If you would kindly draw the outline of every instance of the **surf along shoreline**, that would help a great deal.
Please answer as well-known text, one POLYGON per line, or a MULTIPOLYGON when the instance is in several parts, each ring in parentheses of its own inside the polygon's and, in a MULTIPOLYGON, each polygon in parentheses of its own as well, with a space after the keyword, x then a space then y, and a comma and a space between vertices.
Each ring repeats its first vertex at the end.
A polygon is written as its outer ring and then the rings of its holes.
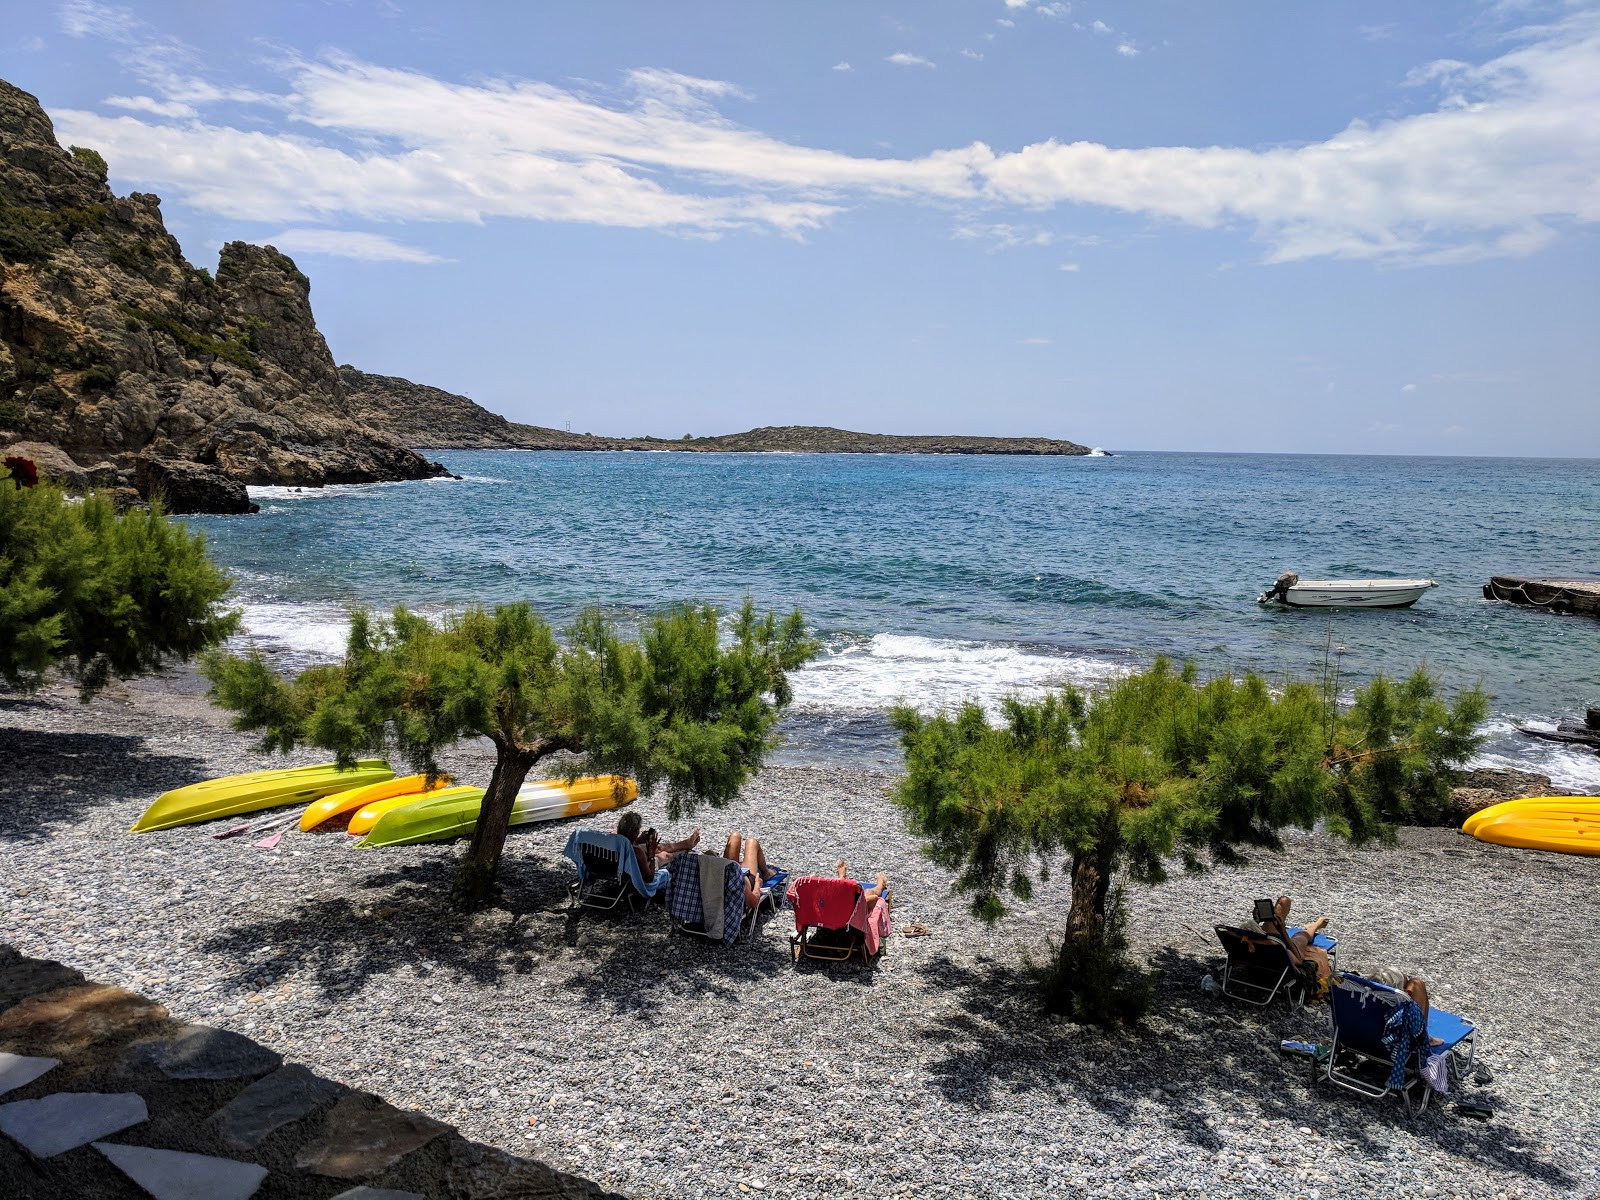
MULTIPOLYGON (((1402 829, 1396 848, 1355 849, 1320 835, 1299 835, 1245 867, 1128 891, 1134 955, 1159 971, 1154 1014, 1141 1029, 1112 1034, 1041 1017, 1027 989, 1021 956, 1052 944, 1068 903, 1058 881, 991 930, 948 897, 950 878, 923 857, 888 797, 895 774, 833 767, 769 767, 728 809, 701 814, 708 838, 735 827, 759 833, 775 861, 798 871, 824 870, 839 857, 894 879, 896 932, 876 972, 792 966, 783 915, 729 952, 670 935, 662 917, 576 918, 565 907, 567 823, 512 831, 501 907, 468 917, 445 909, 451 844, 357 851, 345 835, 289 832, 273 853, 190 826, 133 837, 124 832, 151 799, 171 786, 266 765, 184 674, 123 685, 84 707, 65 689, 0 702, 8 790, 0 814, 8 875, 0 906, 10 944, 159 1000, 179 1018, 235 1029, 328 1076, 456 1124, 465 1135, 642 1197, 723 1195, 744 1185, 782 1195, 1126 1194, 1141 1186, 1233 1197, 1265 1187, 1345 1197, 1448 1183, 1458 1194, 1574 1195, 1600 1185, 1584 1139, 1597 1120, 1597 1033, 1585 1016, 1592 980, 1565 933, 1600 919, 1595 860, 1484 845, 1445 829, 1402 829), (1477 1021, 1493 1082, 1467 1089, 1496 1110, 1484 1124, 1444 1107, 1410 1122, 1396 1108, 1310 1090, 1305 1069, 1278 1055, 1279 1040, 1323 1036, 1326 1012, 1250 1011, 1212 1001, 1196 984, 1219 955, 1210 926, 1240 920, 1253 896, 1291 890, 1304 914, 1330 913, 1345 962, 1397 961, 1425 972, 1440 1003, 1477 1021)), ((463 778, 488 773, 487 751, 468 744, 444 763, 463 778)), ((644 797, 641 814, 665 830, 663 807, 644 797)))

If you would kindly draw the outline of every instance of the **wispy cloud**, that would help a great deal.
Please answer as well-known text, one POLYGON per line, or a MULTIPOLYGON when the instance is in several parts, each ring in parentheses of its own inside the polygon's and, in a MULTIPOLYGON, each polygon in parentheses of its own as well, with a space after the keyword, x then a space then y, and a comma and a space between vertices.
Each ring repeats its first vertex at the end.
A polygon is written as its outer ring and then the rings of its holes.
POLYGON ((1049 246, 1055 242, 1056 236, 1051 230, 1033 229, 1008 223, 995 223, 986 225, 970 224, 959 226, 953 231, 953 237, 959 240, 989 240, 995 249, 1007 249, 1023 246, 1049 246))
POLYGON ((1015 21, 1007 18, 997 18, 995 23, 999 26, 1008 29, 1015 28, 1015 21))
POLYGON ((1137 57, 1141 52, 1137 47, 1132 44, 1127 42, 1122 42, 1116 48, 1116 52, 1120 55, 1126 57, 1137 57))
POLYGON ((198 116, 197 109, 186 103, 169 100, 165 101, 142 95, 125 97, 121 96, 108 97, 104 103, 110 106, 132 111, 146 112, 159 116, 173 118, 189 118, 198 116))
POLYGON ((1048 346, 1053 344, 1053 340, 1047 337, 1036 336, 1023 339, 1020 340, 1019 344, 1030 346, 1048 346))
POLYGON ((1064 272, 1076 273, 1080 271, 1081 267, 1079 263, 1075 262, 1064 262, 1060 264, 1058 269, 1064 272))
POLYGON ((832 66, 831 70, 839 72, 848 72, 854 69, 847 60, 842 60, 832 66))
POLYGON ((913 53, 901 51, 886 56, 885 61, 897 65, 930 68, 935 67, 935 63, 924 57, 913 53))
POLYGON ((258 241, 289 253, 325 255, 371 262, 392 262, 418 264, 433 264, 453 261, 436 255, 420 247, 410 246, 380 234, 324 228, 290 228, 258 241))
POLYGON ((1399 390, 1403 393, 1414 393, 1417 389, 1417 383, 1411 382, 1403 385, 1399 390))
POLYGON ((1097 34, 1108 35, 1114 32, 1113 28, 1102 20, 1097 19, 1089 25, 1090 30, 1097 34))
POLYGON ((738 123, 726 114, 744 95, 735 84, 656 69, 631 71, 615 89, 565 87, 525 79, 463 83, 336 55, 280 62, 280 86, 269 93, 210 79, 197 55, 123 11, 73 0, 62 11, 63 28, 74 36, 109 37, 126 45, 148 95, 115 97, 98 111, 63 110, 53 114, 64 139, 104 150, 116 176, 232 217, 296 226, 413 221, 477 222, 508 217, 676 230, 710 236, 741 228, 804 235, 848 207, 869 203, 958 205, 967 224, 1021 228, 1020 215, 1084 204, 1197 228, 1236 228, 1262 243, 1268 263, 1328 256, 1434 265, 1530 254, 1555 241, 1566 225, 1600 222, 1600 13, 1588 8, 1524 31, 1487 63, 1429 63, 1414 74, 1418 96, 1432 90, 1433 106, 1373 124, 1359 118, 1321 141, 1268 147, 1188 146, 1119 147, 1051 139, 1007 151, 978 142, 910 158, 860 156, 788 142, 738 123))
POLYGON ((966 48, 962 48, 957 52, 962 56, 975 61, 982 61, 984 57, 982 53, 966 48))
POLYGON ((1071 5, 1061 0, 1061 2, 1047 3, 1041 3, 1036 6, 1035 11, 1045 16, 1061 20, 1071 13, 1071 5))

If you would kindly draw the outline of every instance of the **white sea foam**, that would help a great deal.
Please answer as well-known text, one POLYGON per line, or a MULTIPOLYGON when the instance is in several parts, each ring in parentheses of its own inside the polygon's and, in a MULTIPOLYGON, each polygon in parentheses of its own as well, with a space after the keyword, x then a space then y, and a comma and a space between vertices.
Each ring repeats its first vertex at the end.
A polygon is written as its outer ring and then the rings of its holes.
POLYGON ((246 488, 250 499, 255 502, 288 500, 297 501, 327 500, 367 495, 387 489, 417 485, 442 485, 459 483, 502 484, 510 481, 495 477, 466 475, 458 479, 451 475, 442 475, 424 479, 326 485, 322 486, 251 485, 246 488))
MULTIPOLYGON (((1489 739, 1486 748, 1470 762, 1472 767, 1530 770, 1548 775, 1555 785, 1588 794, 1600 794, 1600 754, 1580 746, 1536 739, 1520 733, 1510 719, 1501 714, 1484 723, 1483 731, 1489 739)), ((1556 721, 1548 719, 1528 719, 1521 722, 1524 726, 1553 730, 1556 721)))
POLYGON ((267 650, 284 651, 307 659, 332 660, 343 657, 349 632, 348 613, 341 607, 329 604, 299 604, 284 602, 246 603, 242 605, 244 634, 267 650))
POLYGON ((867 640, 831 647, 794 676, 795 708, 804 712, 865 713, 904 703, 926 711, 950 707, 972 700, 994 713, 1005 695, 1032 696, 1065 682, 1087 687, 1104 682, 1126 668, 1112 661, 1067 655, 1010 644, 947 640, 908 635, 878 634, 867 640))

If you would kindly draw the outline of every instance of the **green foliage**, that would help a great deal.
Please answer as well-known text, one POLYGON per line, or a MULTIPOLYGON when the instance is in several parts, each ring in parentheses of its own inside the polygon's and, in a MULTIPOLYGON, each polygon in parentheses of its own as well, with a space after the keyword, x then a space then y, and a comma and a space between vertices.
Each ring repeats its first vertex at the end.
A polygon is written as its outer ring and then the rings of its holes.
POLYGON ((25 408, 23 404, 15 397, 0 399, 0 429, 16 429, 23 421, 25 408))
POLYGON ((237 626, 238 614, 219 611, 218 605, 230 586, 227 577, 206 557, 203 538, 166 518, 157 507, 116 514, 107 500, 97 494, 73 503, 56 487, 15 488, 0 474, 0 675, 11 688, 37 689, 50 668, 59 667, 78 682, 82 699, 87 699, 114 677, 124 678, 154 670, 220 644, 237 626))
POLYGON ((95 364, 84 370, 80 377, 80 386, 87 391, 108 391, 115 388, 118 378, 118 373, 114 368, 101 364, 95 364))
POLYGON ((40 265, 48 261, 63 244, 50 210, 7 204, 0 199, 0 261, 40 265))
POLYGON ((215 285, 215 281, 208 269, 203 267, 189 267, 186 272, 186 278, 190 281, 211 289, 215 285))
POLYGON ((718 611, 705 606, 679 605, 647 622, 636 641, 622 637, 610 621, 592 611, 579 618, 563 643, 526 603, 470 610, 436 624, 398 608, 387 621, 356 610, 343 662, 282 679, 254 651, 245 657, 213 652, 204 662, 213 701, 235 713, 234 727, 259 734, 261 749, 287 751, 299 744, 315 744, 348 763, 368 752, 397 753, 419 770, 435 775, 439 750, 465 737, 486 736, 496 745, 497 762, 469 861, 457 886, 467 895, 481 899, 498 861, 510 800, 495 830, 486 830, 491 799, 499 786, 515 791, 535 761, 561 750, 577 755, 570 773, 631 773, 643 790, 664 786, 674 818, 704 803, 728 802, 775 743, 774 724, 792 696, 786 675, 816 652, 799 615, 758 617, 748 601, 734 620, 729 643, 720 645, 718 611))
POLYGON ((103 233, 109 210, 105 205, 94 204, 84 208, 72 207, 63 207, 55 210, 54 219, 65 241, 71 241, 73 237, 82 232, 103 233))
POLYGON ((75 160, 92 171, 100 182, 105 182, 108 178, 109 170, 107 162, 102 155, 93 149, 74 145, 69 148, 75 160))
POLYGON ((67 397, 61 389, 50 383, 43 383, 34 387, 29 394, 27 400, 29 406, 45 413, 59 412, 65 405, 67 397))
POLYGON ((903 707, 892 714, 906 751, 907 774, 896 795, 932 859, 956 873, 956 890, 970 896, 974 913, 991 921, 1004 914, 1003 893, 1024 897, 1065 857, 1073 874, 1073 903, 1056 979, 1071 1008, 1097 1009, 1108 982, 1096 976, 1118 952, 1115 931, 1107 928, 1106 894, 1113 876, 1149 883, 1161 882, 1174 859, 1191 871, 1243 861, 1246 849, 1278 849, 1280 828, 1310 828, 1325 816, 1334 832, 1359 839, 1386 835, 1391 821, 1408 819, 1446 801, 1453 776, 1482 740, 1474 731, 1487 699, 1475 689, 1446 706, 1424 670, 1399 686, 1381 677, 1360 691, 1349 713, 1332 713, 1318 688, 1293 680, 1275 692, 1257 675, 1201 681, 1192 663, 1177 672, 1165 658, 1092 699, 1070 688, 1034 702, 1006 701, 1003 724, 993 727, 977 705, 930 718, 903 707))
POLYGON ((130 305, 121 305, 121 309, 128 318, 137 320, 149 328, 168 334, 181 347, 192 355, 218 358, 231 363, 259 376, 264 372, 260 361, 239 341, 215 338, 192 329, 173 318, 130 305))
POLYGON ((156 259, 155 247, 142 240, 119 241, 108 248, 108 256, 111 262, 125 270, 137 273, 156 259))
POLYGON ((254 314, 245 316, 241 324, 241 330, 239 338, 240 343, 253 353, 259 351, 258 336, 261 331, 269 328, 268 322, 254 314))

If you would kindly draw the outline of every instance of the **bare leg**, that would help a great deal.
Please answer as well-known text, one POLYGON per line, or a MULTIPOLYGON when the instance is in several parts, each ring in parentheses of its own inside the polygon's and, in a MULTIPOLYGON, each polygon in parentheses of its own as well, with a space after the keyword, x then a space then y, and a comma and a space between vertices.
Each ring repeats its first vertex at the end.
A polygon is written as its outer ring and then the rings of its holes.
POLYGON ((738 830, 732 830, 729 834, 724 846, 723 857, 735 862, 742 862, 742 854, 743 836, 738 830))
POLYGON ((743 840, 741 864, 748 873, 744 876, 745 901, 747 908, 754 908, 759 905, 761 888, 764 877, 765 859, 759 840, 752 836, 743 840))

